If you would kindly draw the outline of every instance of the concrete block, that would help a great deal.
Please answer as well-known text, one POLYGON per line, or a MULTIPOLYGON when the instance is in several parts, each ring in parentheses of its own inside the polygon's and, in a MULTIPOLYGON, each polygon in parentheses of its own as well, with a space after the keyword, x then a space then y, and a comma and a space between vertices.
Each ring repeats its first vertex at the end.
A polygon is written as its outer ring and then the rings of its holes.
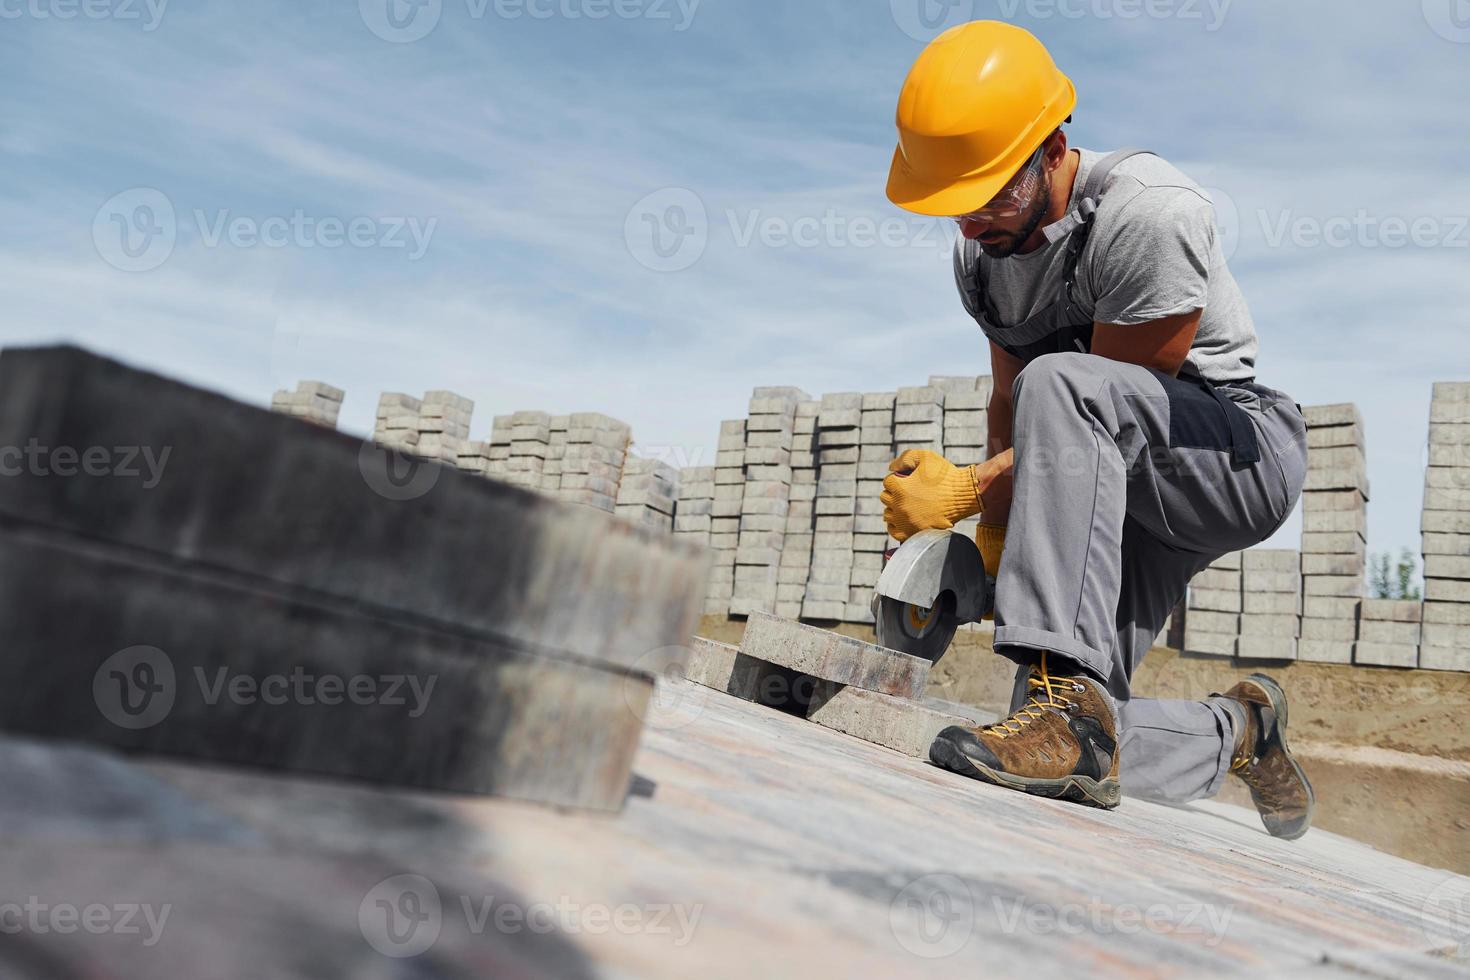
POLYGON ((1422 622, 1431 623, 1457 625, 1470 625, 1470 603, 1426 601, 1422 607, 1422 622))
POLYGON ((1418 646, 1421 641, 1421 625, 1416 622, 1381 621, 1364 619, 1358 623, 1358 640, 1363 643, 1408 646, 1418 646))
POLYGON ((820 412, 824 414, 830 411, 862 410, 865 396, 860 393, 843 392, 845 393, 830 393, 822 395, 820 399, 820 412))
POLYGON ((952 725, 975 727, 998 720, 994 715, 976 708, 930 698, 911 700, 818 680, 808 710, 808 719, 825 727, 927 761, 929 748, 941 730, 952 725))
POLYGON ((1418 667, 1424 669, 1470 672, 1470 643, 1462 642, 1456 645, 1425 645, 1420 647, 1418 667))
MULTIPOLYGON (((1240 635, 1256 637, 1264 636, 1293 637, 1298 636, 1299 626, 1299 617, 1293 612, 1281 614, 1269 613, 1251 613, 1247 612, 1240 617, 1240 635)), ((1247 598, 1251 593, 1247 592, 1247 598)))
POLYGON ((1361 576, 1347 575, 1310 575, 1302 577, 1303 596, 1362 597, 1365 591, 1365 582, 1361 576))
POLYGON ((896 405, 931 403, 944 405, 945 393, 942 389, 930 386, 921 386, 919 387, 905 387, 898 390, 896 400, 896 405))
MULTIPOLYGON (((1447 444, 1437 444, 1431 443, 1428 448, 1428 467, 1433 468, 1454 468, 1463 470, 1470 467, 1470 444, 1461 443, 1447 444)), ((1470 430, 1470 426, 1459 426, 1455 427, 1470 430)))
POLYGON ((1302 617, 1299 626, 1300 637, 1305 640, 1343 642, 1351 642, 1357 639, 1358 622, 1352 618, 1337 618, 1327 619, 1308 617, 1302 617))
POLYGON ((1238 638, 1236 645, 1236 657, 1243 659, 1255 659, 1289 661, 1296 660, 1298 656, 1297 637, 1290 635, 1243 635, 1238 638))
POLYGON ((1448 579, 1426 578, 1424 586, 1424 599, 1428 602, 1447 602, 1470 603, 1470 581, 1462 579, 1448 579))
POLYGON ((968 447, 984 448, 988 437, 987 431, 984 427, 955 428, 946 427, 944 434, 944 444, 949 449, 968 447))
POLYGON ((1470 500, 1470 466, 1431 466, 1425 470, 1425 486, 1435 489, 1458 492, 1470 500))
POLYGON ((1359 489, 1349 489, 1347 490, 1319 490, 1304 493, 1301 497, 1304 514, 1326 512, 1366 510, 1367 499, 1359 489))
POLYGON ((1240 631, 1241 616, 1237 614, 1199 609, 1190 609, 1186 618, 1186 628, 1205 633, 1227 634, 1233 636, 1238 635, 1240 631))
POLYGON ((1444 489, 1426 486, 1423 497, 1422 506, 1424 511, 1444 511, 1462 513, 1470 512, 1470 493, 1460 490, 1444 489))
POLYGON ((991 394, 988 384, 984 390, 978 390, 971 392, 952 392, 946 393, 945 406, 946 411, 974 411, 983 412, 988 409, 988 405, 991 394))
POLYGON ((1196 614, 1192 612, 1186 618, 1184 637, 1184 652, 1215 656, 1234 657, 1238 636, 1233 633, 1211 633, 1191 626, 1191 621, 1196 614))
POLYGON ((1430 423, 1448 423, 1459 424, 1470 423, 1470 402, 1464 401, 1450 401, 1436 398, 1431 401, 1430 423))
POLYGON ((920 442, 925 443, 941 441, 943 437, 942 426, 936 422, 915 422, 909 423, 895 422, 894 431, 894 443, 911 442, 920 442))
MULTIPOLYGON (((1460 648, 1470 652, 1470 624, 1455 624, 1432 622, 1422 623, 1420 639, 1425 647, 1447 647, 1460 648)), ((1396 625, 1413 625, 1411 624, 1392 624, 1396 625)))
POLYGON ((1470 510, 1463 511, 1424 511, 1421 515, 1421 530, 1425 532, 1453 534, 1470 534, 1470 510))
POLYGON ((1355 425, 1362 427, 1363 419, 1356 405, 1352 403, 1339 403, 1339 404, 1308 406, 1303 407, 1304 418, 1309 429, 1321 426, 1355 425))
POLYGON ((1366 556, 1329 554, 1304 554, 1302 558, 1302 575, 1311 575, 1361 576, 1365 574, 1367 562, 1366 556))
POLYGON ((1277 572, 1298 572, 1300 564, 1300 554, 1294 549, 1276 549, 1252 548, 1241 554, 1241 566, 1249 580, 1249 573, 1262 571, 1277 572))
POLYGON ((1225 570, 1241 570, 1243 567, 1243 552, 1236 552, 1228 553, 1219 557, 1208 565, 1208 569, 1225 570))
POLYGON ((1360 492, 1366 499, 1370 494, 1370 486, 1365 467, 1360 469, 1350 468, 1328 469, 1311 469, 1307 472, 1303 487, 1304 491, 1323 491, 1354 490, 1360 492))
POLYGON ((1191 585, 1188 594, 1188 610, 1214 611, 1237 614, 1243 612, 1243 592, 1239 589, 1211 589, 1199 588, 1191 585))
POLYGON ((1295 593, 1300 590, 1301 576, 1296 572, 1254 571, 1243 573, 1243 591, 1295 593))
POLYGON ((645 673, 569 661, 482 634, 437 629, 427 620, 376 609, 368 616, 357 603, 312 590, 196 566, 166 554, 33 526, 0 536, 0 613, 7 625, 7 655, 0 664, 0 725, 11 731, 109 746, 124 751, 458 793, 494 794, 568 806, 613 810, 621 808, 653 682, 645 673))
POLYGON ((1409 668, 1416 667, 1418 662, 1418 646, 1363 642, 1354 643, 1353 664, 1409 668))
POLYGON ((812 677, 899 697, 916 698, 922 695, 930 666, 928 661, 814 627, 780 620, 770 616, 753 616, 747 625, 741 647, 745 655, 792 669, 812 677))
POLYGON ((867 393, 862 396, 861 408, 865 413, 875 411, 893 411, 896 404, 896 392, 885 392, 883 393, 867 393))
POLYGON ((1465 580, 1470 579, 1470 556, 1442 555, 1425 555, 1423 573, 1426 577, 1440 579, 1454 579, 1465 580))
POLYGON ((1302 554, 1329 554, 1366 556, 1366 540, 1359 534, 1348 532, 1324 533, 1320 532, 1304 532, 1302 536, 1302 554))
POLYGON ((808 589, 808 594, 802 605, 802 618, 826 621, 842 621, 846 612, 846 600, 832 600, 816 599, 808 589))
POLYGON ((1366 598, 1361 601, 1360 616, 1365 621, 1416 623, 1421 622, 1423 606, 1421 602, 1414 600, 1406 600, 1366 598))
POLYGON ((1240 591, 1242 584, 1241 572, 1237 570, 1220 569, 1211 567, 1203 570, 1196 574, 1191 581, 1190 587, 1208 590, 1227 591, 1240 591))
POLYGON ((942 424, 944 416, 944 411, 938 404, 928 403, 917 403, 913 404, 901 404, 896 407, 893 419, 895 426, 906 424, 925 423, 942 424))
POLYGON ((1362 427, 1355 425, 1343 425, 1341 426, 1325 426, 1309 428, 1307 432, 1307 443, 1309 450, 1344 447, 1364 448, 1364 433, 1362 427))
POLYGON ((1237 602, 1240 606, 1239 610, 1251 615, 1289 616, 1295 618, 1301 614, 1302 599, 1299 592, 1269 592, 1246 589, 1237 598, 1237 602))
POLYGON ((875 621, 871 609, 871 589, 860 590, 863 594, 859 597, 850 597, 849 601, 845 606, 843 616, 844 622, 868 625, 873 625, 875 621))
POLYGON ((1429 445, 1434 446, 1470 446, 1470 424, 1462 423, 1431 423, 1429 427, 1429 445))
POLYGON ((1349 641, 1316 640, 1303 637, 1297 641, 1297 659, 1301 661, 1340 664, 1352 664, 1353 643, 1349 641))
POLYGON ((842 429, 847 430, 860 428, 862 421, 862 411, 858 408, 828 410, 824 409, 818 420, 818 428, 822 430, 835 429, 842 429))
POLYGON ((1353 470, 1366 469, 1367 462, 1364 450, 1355 446, 1344 446, 1313 449, 1309 450, 1308 461, 1308 470, 1353 470))

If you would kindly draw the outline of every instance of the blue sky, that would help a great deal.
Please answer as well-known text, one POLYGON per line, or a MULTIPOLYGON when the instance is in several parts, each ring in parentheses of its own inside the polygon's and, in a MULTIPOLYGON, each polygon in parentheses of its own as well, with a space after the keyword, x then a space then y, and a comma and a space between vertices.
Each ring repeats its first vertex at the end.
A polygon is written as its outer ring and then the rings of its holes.
MULTIPOLYGON (((450 388, 476 399, 474 437, 486 436, 492 414, 526 408, 603 411, 631 422, 641 448, 683 464, 711 463, 720 419, 742 416, 752 386, 792 383, 810 392, 890 390, 938 374, 989 372, 980 330, 961 313, 947 263, 951 230, 904 216, 883 198, 898 87, 925 40, 944 24, 979 16, 1011 20, 1040 35, 1081 90, 1072 142, 1098 150, 1138 144, 1159 151, 1211 189, 1261 338, 1260 378, 1306 404, 1356 400, 1366 415, 1371 480, 1370 549, 1416 547, 1431 381, 1470 378, 1470 187, 1464 158, 1470 119, 1470 2, 1449 0, 1343 3, 1267 0, 822 0, 308 0, 235 3, 173 0, 0 0, 0 162, 4 168, 0 344, 75 341, 263 405, 274 388, 315 377, 347 389, 343 428, 368 432, 379 391, 450 388)), ((1293 519, 1271 544, 1293 547, 1300 523, 1293 519)))

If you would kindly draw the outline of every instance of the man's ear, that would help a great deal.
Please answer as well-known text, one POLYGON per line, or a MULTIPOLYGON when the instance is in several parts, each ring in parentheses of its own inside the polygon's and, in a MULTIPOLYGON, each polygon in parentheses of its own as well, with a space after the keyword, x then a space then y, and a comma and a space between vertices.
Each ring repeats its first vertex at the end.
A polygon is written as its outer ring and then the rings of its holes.
POLYGON ((1053 172, 1060 167, 1065 158, 1068 148, 1067 136, 1063 130, 1058 129, 1047 139, 1044 156, 1046 169, 1053 172))

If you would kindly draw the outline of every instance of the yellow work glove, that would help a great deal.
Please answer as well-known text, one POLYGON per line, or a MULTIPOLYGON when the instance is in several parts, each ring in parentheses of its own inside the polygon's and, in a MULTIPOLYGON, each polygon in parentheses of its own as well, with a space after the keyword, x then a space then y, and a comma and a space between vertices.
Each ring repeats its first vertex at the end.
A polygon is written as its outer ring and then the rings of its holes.
POLYGON ((951 528, 959 521, 979 513, 982 507, 974 466, 957 467, 938 454, 927 450, 909 450, 891 463, 880 499, 884 505, 884 518, 890 535, 901 543, 919 530, 951 528))
MULTIPOLYGON (((1005 541, 1006 525, 982 523, 977 528, 975 540, 981 555, 983 564, 987 577, 993 580, 997 577, 1005 541)), ((994 620, 993 603, 992 610, 982 617, 983 620, 994 620)))

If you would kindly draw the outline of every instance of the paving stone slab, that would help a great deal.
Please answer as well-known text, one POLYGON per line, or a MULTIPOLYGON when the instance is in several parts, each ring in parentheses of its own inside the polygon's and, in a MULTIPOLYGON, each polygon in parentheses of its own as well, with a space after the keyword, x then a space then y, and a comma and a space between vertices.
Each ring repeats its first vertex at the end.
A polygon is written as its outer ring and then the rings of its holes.
POLYGON ((1305 639, 1340 642, 1357 640, 1359 621, 1349 617, 1334 618, 1303 617, 1299 625, 1300 637, 1305 639))
POLYGON ((742 652, 752 657, 785 666, 814 677, 901 697, 915 698, 922 694, 931 664, 925 660, 824 630, 767 616, 755 616, 748 622, 741 646, 742 652))
POLYGON ((1353 641, 1317 640, 1304 637, 1297 641, 1297 660, 1312 662, 1339 664, 1352 664, 1353 641))
POLYGON ((808 719, 823 726, 916 758, 927 760, 929 748, 940 731, 951 725, 976 726, 993 723, 999 719, 994 713, 934 698, 911 699, 900 698, 826 681, 817 681, 807 714, 808 719))
POLYGON ((146 447, 160 464, 154 479, 57 477, 32 471, 0 481, 0 514, 16 521, 66 530, 189 564, 216 568, 325 594, 539 649, 631 666, 649 650, 674 644, 692 632, 703 600, 706 560, 699 550, 661 534, 448 466, 407 461, 345 434, 315 427, 68 347, 5 350, 0 356, 0 445, 146 447))
POLYGON ((1359 641, 1354 644, 1353 664, 1410 668, 1418 665, 1418 646, 1377 643, 1359 641))

